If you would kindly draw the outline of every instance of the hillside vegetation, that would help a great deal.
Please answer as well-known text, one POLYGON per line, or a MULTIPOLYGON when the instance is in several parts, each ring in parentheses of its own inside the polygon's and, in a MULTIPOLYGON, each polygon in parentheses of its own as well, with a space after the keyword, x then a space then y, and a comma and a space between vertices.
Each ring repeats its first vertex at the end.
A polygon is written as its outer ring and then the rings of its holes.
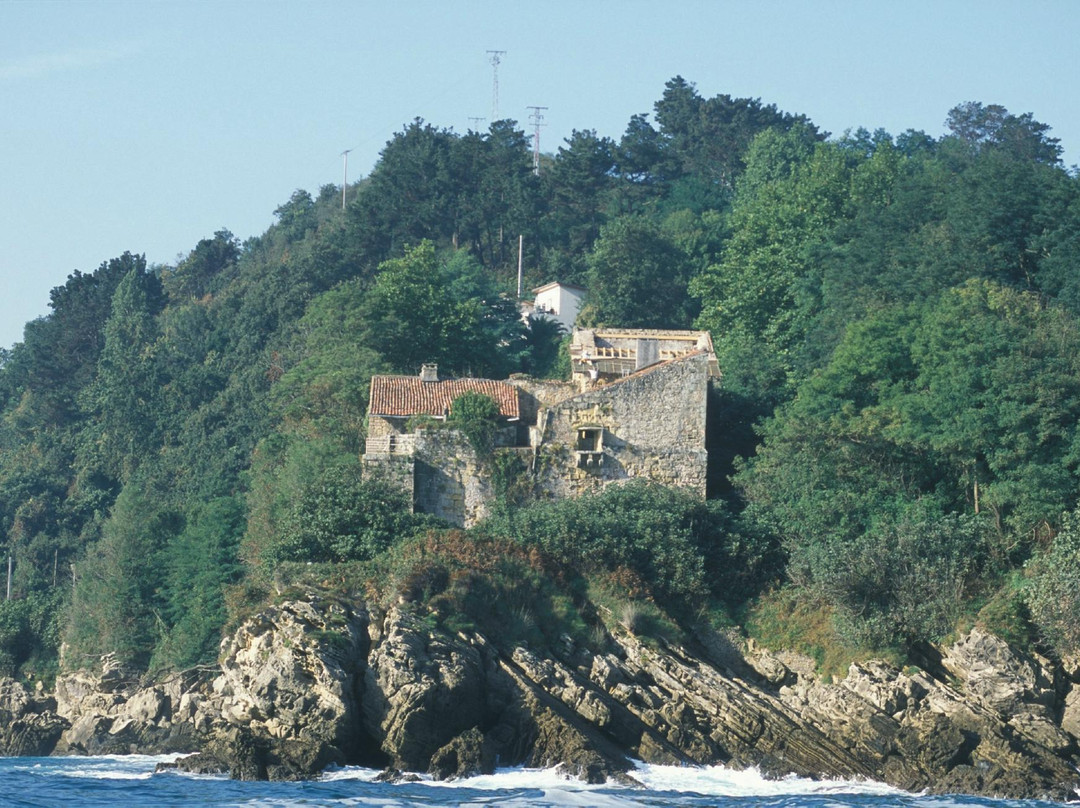
POLYGON ((154 266, 127 252, 51 291, 50 314, 27 324, 22 342, 0 356, 0 540, 14 561, 11 599, 0 602, 0 675, 43 677, 93 663, 104 652, 143 669, 183 668, 215 659, 223 626, 296 580, 364 580, 448 623, 462 620, 540 643, 555 626, 588 637, 590 620, 618 619, 640 631, 677 632, 744 621, 766 641, 792 643, 826 656, 823 647, 902 654, 974 621, 1060 656, 1080 649, 1080 543, 1075 510, 1080 487, 1080 183, 1045 124, 994 105, 966 102, 948 112, 946 135, 853 131, 830 137, 806 119, 753 99, 700 96, 692 84, 675 77, 649 115, 633 115, 621 139, 578 130, 533 174, 527 138, 512 120, 462 135, 416 120, 391 137, 370 177, 346 189, 299 190, 276 209, 274 226, 242 244, 224 228, 201 241, 176 266, 154 266), (715 403, 716 498, 702 503, 680 493, 632 486, 581 502, 532 502, 508 489, 490 522, 462 536, 409 511, 400 493, 364 476, 359 462, 370 376, 436 362, 445 375, 558 374, 560 335, 549 327, 524 328, 510 294, 522 233, 528 286, 556 279, 587 286, 586 323, 711 330, 725 379, 715 403), (505 570, 467 551, 468 542, 502 556, 505 570))

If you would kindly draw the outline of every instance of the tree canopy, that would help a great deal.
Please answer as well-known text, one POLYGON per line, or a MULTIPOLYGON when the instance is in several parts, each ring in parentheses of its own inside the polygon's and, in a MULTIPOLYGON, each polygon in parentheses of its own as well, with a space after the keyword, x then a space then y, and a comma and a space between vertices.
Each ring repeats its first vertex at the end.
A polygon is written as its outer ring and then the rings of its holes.
MULTIPOLYGON (((1061 654, 1077 648, 1075 517, 1080 478, 1080 179, 1061 165, 1061 147, 1048 125, 995 104, 966 101, 948 112, 943 137, 858 128, 831 138, 807 118, 758 99, 701 95, 691 82, 675 76, 650 111, 634 114, 618 138, 580 127, 534 172, 527 137, 512 120, 462 135, 417 119, 391 136, 369 177, 343 189, 297 190, 278 206, 268 231, 242 242, 221 227, 171 266, 153 266, 131 251, 70 277, 50 294, 49 314, 27 323, 22 341, 0 355, 0 534, 13 561, 12 600, 0 604, 0 674, 58 666, 62 640, 75 667, 108 650, 137 666, 180 667, 212 659, 236 587, 261 585, 285 565, 368 563, 432 523, 413 515, 398 491, 364 475, 360 461, 371 375, 414 372, 433 361, 444 374, 503 377, 522 371, 545 375, 564 365, 557 329, 522 322, 512 287, 520 256, 527 286, 559 280, 588 286, 586 318, 618 327, 708 328, 717 348, 724 388, 711 399, 713 475, 724 502, 693 502, 677 493, 631 487, 582 503, 510 503, 487 528, 550 557, 637 576, 656 597, 684 604, 718 601, 737 611, 772 581, 826 604, 845 637, 867 646, 905 646, 941 636, 1018 576, 1043 648, 1061 654)), ((491 421, 474 401, 473 422, 491 421)))

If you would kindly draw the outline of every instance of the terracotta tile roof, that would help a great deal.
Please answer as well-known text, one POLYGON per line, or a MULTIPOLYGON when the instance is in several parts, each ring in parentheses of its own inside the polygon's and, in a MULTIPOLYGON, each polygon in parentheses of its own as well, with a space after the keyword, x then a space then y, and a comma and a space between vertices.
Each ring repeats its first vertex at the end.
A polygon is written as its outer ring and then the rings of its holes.
POLYGON ((490 396, 499 406, 500 415, 510 418, 520 417, 519 401, 517 388, 503 382, 485 379, 465 378, 425 382, 416 376, 372 376, 371 383, 369 414, 388 417, 406 417, 414 415, 442 416, 448 413, 452 401, 464 392, 475 392, 490 396))

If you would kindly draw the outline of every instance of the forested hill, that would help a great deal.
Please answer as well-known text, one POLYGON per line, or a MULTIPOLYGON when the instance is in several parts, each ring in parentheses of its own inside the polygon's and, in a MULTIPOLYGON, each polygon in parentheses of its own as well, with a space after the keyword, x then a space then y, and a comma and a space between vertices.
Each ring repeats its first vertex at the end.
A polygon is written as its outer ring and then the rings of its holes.
POLYGON ((1080 450, 1080 189, 1047 125, 997 106, 966 102, 947 113, 947 135, 854 131, 829 137, 807 119, 753 99, 700 96, 692 84, 675 77, 649 115, 633 115, 619 140, 579 130, 534 174, 527 138, 512 120, 462 135, 417 120, 392 137, 370 177, 346 189, 296 190, 266 233, 241 244, 225 229, 201 241, 176 266, 152 266, 129 252, 52 290, 50 314, 27 325, 23 341, 0 357, 0 540, 14 561, 11 597, 0 604, 0 675, 49 676, 59 663, 76 668, 109 651, 143 668, 183 667, 213 658, 228 615, 273 589, 274 575, 296 562, 330 565, 374 559, 430 524, 407 513, 399 494, 361 477, 359 459, 369 378, 374 372, 413 372, 426 360, 451 374, 559 373, 559 335, 548 328, 523 329, 511 292, 522 234, 527 287, 557 279, 588 287, 587 322, 632 327, 709 328, 724 372, 718 451, 728 464, 721 500, 702 506, 670 493, 644 490, 598 498, 588 513, 510 498, 488 530, 569 560, 595 540, 594 568, 630 569, 661 607, 688 615, 693 603, 740 616, 793 600, 818 610, 845 642, 868 648, 909 647, 973 618, 1062 654, 1080 645, 1080 527, 1065 516, 1076 506, 1080 450))

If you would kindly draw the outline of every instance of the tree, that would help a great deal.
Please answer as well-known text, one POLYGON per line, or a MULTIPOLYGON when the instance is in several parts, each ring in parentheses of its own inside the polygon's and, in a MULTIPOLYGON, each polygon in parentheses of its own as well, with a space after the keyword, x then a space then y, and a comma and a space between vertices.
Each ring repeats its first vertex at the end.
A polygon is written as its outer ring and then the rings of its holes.
POLYGON ((188 667, 197 663, 214 661, 217 655, 221 632, 226 622, 224 587, 237 581, 242 573, 238 558, 238 546, 244 527, 245 510, 238 497, 223 497, 195 505, 185 521, 184 529, 160 553, 164 580, 162 614, 169 625, 154 651, 150 665, 152 669, 188 667))
POLYGON ((160 308, 162 295, 160 282, 156 276, 132 269, 119 284, 113 299, 110 316, 104 328, 105 340, 94 381, 86 390, 82 398, 87 409, 93 414, 97 428, 93 444, 85 446, 83 456, 87 461, 92 456, 113 479, 126 479, 143 458, 150 453, 160 436, 157 422, 161 381, 154 355, 158 333, 155 316, 160 308))
POLYGON ((106 653, 115 653, 119 661, 145 669, 159 635, 162 603, 159 594, 163 576, 160 552, 178 528, 176 513, 156 509, 136 486, 127 486, 118 497, 105 526, 102 539, 89 549, 86 556, 76 567, 76 579, 66 634, 75 666, 82 666, 91 658, 106 653))
POLYGON ((588 300, 598 324, 632 328, 687 328, 692 321, 694 310, 687 292, 691 267, 689 257, 668 240, 657 225, 642 217, 622 217, 603 227, 600 237, 588 258, 588 300))
POLYGON ((298 188, 291 196, 289 201, 275 209, 274 214, 278 221, 278 226, 286 242, 290 243, 302 240, 308 233, 316 227, 315 202, 308 191, 298 188))
POLYGON ((481 265, 491 270, 506 268, 516 259, 517 234, 526 234, 531 240, 539 210, 539 183, 533 171, 526 137, 513 121, 494 121, 486 135, 472 132, 453 141, 449 156, 454 192, 453 246, 466 248, 481 265))
POLYGON ((449 130, 437 128, 418 118, 393 137, 381 152, 379 161, 366 182, 360 186, 356 200, 348 209, 351 234, 359 243, 364 260, 377 263, 400 254, 407 246, 428 239, 441 244, 449 244, 454 233, 455 219, 453 215, 456 197, 451 164, 455 137, 449 130))
POLYGON ((848 214, 852 155, 833 144, 815 144, 813 131, 794 125, 789 132, 766 131, 755 139, 748 154, 747 167, 740 180, 730 219, 731 233, 718 264, 710 266, 694 279, 689 290, 701 299, 702 309, 696 324, 711 331, 728 387, 737 392, 773 402, 789 394, 793 385, 807 370, 805 358, 800 355, 820 306, 819 263, 814 260, 814 250, 848 214))
POLYGON ((950 109, 945 123, 952 134, 974 149, 1002 149, 1016 157, 1050 165, 1059 164, 1062 151, 1059 139, 1048 136, 1049 126, 1035 120, 1030 112, 1014 117, 1005 107, 995 104, 985 105, 978 102, 966 102, 950 109))
POLYGON ((697 210, 707 207, 724 207, 735 189, 736 179, 744 168, 747 150, 756 136, 769 129, 781 133, 798 126, 816 138, 817 130, 806 117, 780 112, 775 105, 765 105, 757 98, 733 98, 725 93, 706 100, 698 94, 694 85, 677 75, 666 83, 663 97, 653 106, 663 141, 663 173, 696 187, 697 210))
POLYGON ((602 224, 606 221, 609 198, 614 185, 615 145, 609 138, 598 137, 594 130, 574 130, 564 146, 559 148, 552 168, 542 175, 543 192, 547 200, 547 210, 541 223, 544 244, 549 252, 545 259, 551 274, 563 281, 582 282, 584 273, 583 258, 599 235, 602 224))
POLYGON ((424 362, 435 362, 448 371, 501 377, 519 364, 521 352, 525 350, 523 327, 513 302, 498 292, 488 275, 464 252, 455 253, 448 261, 440 262, 431 243, 427 241, 407 250, 403 257, 385 262, 363 305, 364 344, 378 352, 387 364, 400 372, 416 373, 424 362))
MULTIPOLYGON (((239 243, 235 236, 225 228, 214 233, 213 239, 201 239, 193 251, 173 270, 165 274, 163 278, 164 286, 171 299, 178 302, 188 298, 198 299, 209 293, 218 275, 237 262, 240 254, 239 243)), ((279 221, 287 214, 279 214, 279 221)), ((286 206, 281 206, 277 211, 282 211, 286 206)))

